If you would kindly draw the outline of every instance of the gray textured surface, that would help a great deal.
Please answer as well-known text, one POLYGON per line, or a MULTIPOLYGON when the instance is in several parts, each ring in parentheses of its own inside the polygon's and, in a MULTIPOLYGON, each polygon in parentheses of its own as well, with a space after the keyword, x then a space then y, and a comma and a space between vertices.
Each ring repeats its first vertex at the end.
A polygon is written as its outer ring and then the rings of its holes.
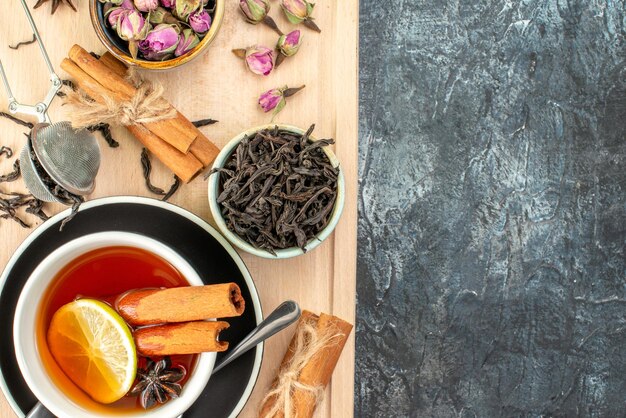
POLYGON ((426 417, 565 416, 626 417, 626 102, 626 7, 623 0, 416 0, 361 0, 360 196, 356 399, 355 412, 357 417, 426 417))

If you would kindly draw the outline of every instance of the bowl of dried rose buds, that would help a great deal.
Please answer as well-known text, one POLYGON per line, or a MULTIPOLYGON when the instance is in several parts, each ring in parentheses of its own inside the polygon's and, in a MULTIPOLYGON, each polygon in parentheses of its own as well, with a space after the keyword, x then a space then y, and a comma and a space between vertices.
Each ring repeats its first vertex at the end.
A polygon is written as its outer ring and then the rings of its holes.
POLYGON ((90 14, 93 26, 99 39, 112 54, 125 63, 147 69, 164 70, 180 66, 203 54, 217 34, 224 16, 225 0, 90 0, 90 14))
POLYGON ((306 130, 287 125, 268 125, 248 130, 233 138, 221 151, 214 163, 208 179, 208 194, 210 210, 220 231, 232 244, 245 251, 264 258, 288 258, 301 255, 320 245, 334 231, 343 210, 345 195, 345 179, 339 161, 330 148, 334 139, 317 139, 311 136, 315 125, 306 130))

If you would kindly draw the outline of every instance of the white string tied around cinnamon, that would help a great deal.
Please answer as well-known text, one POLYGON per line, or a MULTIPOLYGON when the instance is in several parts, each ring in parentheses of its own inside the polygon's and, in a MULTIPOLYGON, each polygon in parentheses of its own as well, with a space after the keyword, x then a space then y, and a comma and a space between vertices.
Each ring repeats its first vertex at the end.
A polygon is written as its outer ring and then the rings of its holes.
POLYGON ((64 104, 68 105, 72 108, 68 115, 73 127, 77 129, 84 128, 102 123, 127 126, 160 121, 176 117, 176 110, 163 98, 164 88, 162 84, 142 78, 134 68, 130 68, 126 79, 134 85, 137 89, 136 93, 128 100, 121 102, 117 101, 107 94, 102 95, 102 102, 94 101, 82 91, 65 87, 62 92, 66 95, 64 104))
POLYGON ((294 413, 294 405, 292 405, 292 395, 297 390, 307 392, 314 396, 317 405, 323 400, 324 392, 324 387, 307 385, 298 381, 301 371, 312 359, 318 353, 333 343, 334 339, 342 337, 344 334, 337 334, 336 330, 328 329, 320 336, 314 324, 306 323, 298 326, 293 349, 293 357, 280 371, 275 385, 267 394, 261 403, 263 406, 270 398, 275 398, 272 408, 264 414, 262 418, 271 418, 282 415, 286 418, 298 418, 297 413, 294 413))

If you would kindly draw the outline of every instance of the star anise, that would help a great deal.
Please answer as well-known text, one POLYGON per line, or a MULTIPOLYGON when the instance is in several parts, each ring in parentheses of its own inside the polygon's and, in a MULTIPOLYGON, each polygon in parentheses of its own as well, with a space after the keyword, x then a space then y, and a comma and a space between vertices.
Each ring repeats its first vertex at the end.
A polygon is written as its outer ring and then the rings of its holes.
POLYGON ((39 7, 45 3, 49 1, 51 1, 52 5, 51 14, 54 14, 57 9, 61 4, 65 3, 75 11, 77 11, 76 7, 74 5, 71 0, 38 0, 34 7, 35 9, 39 7))
POLYGON ((166 402, 170 399, 177 398, 180 394, 182 390, 182 386, 178 383, 186 376, 186 369, 180 366, 172 367, 170 358, 166 357, 156 362, 148 358, 145 369, 140 369, 136 372, 138 381, 128 394, 132 396, 140 396, 140 402, 143 408, 148 409, 154 406, 157 402, 161 404, 166 402))

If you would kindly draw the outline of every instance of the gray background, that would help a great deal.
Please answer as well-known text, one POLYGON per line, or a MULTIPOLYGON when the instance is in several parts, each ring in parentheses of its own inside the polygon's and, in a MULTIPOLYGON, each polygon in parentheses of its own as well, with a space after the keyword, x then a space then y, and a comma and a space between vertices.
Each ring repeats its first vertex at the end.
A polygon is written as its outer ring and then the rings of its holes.
POLYGON ((355 413, 357 417, 427 417, 626 416, 626 171, 626 17, 624 0, 413 0, 361 0, 360 81, 360 165, 357 354, 355 413))

